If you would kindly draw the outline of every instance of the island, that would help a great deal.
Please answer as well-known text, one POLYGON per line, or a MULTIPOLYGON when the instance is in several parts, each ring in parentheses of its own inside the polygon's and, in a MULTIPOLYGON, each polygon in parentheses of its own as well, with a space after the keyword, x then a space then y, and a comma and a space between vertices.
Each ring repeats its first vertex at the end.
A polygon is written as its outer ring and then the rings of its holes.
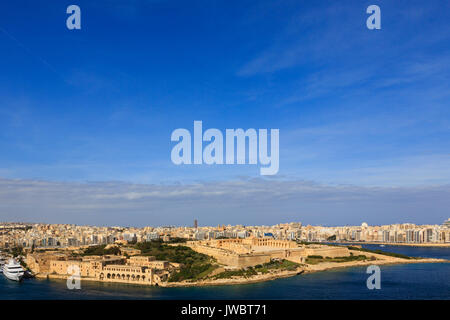
POLYGON ((219 239, 188 241, 174 238, 168 241, 157 240, 135 243, 124 241, 108 245, 86 246, 44 250, 38 249, 23 254, 22 264, 37 278, 60 279, 72 279, 76 277, 83 281, 95 281, 168 287, 226 285, 250 283, 265 281, 307 273, 347 267, 393 264, 450 262, 444 259, 416 258, 394 253, 365 249, 357 245, 337 245, 317 243, 309 243, 269 238, 219 239))

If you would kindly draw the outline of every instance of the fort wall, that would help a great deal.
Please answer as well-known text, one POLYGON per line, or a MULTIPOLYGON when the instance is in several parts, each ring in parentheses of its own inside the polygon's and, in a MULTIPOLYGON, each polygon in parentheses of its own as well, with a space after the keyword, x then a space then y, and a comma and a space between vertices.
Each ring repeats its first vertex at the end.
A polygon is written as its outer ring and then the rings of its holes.
POLYGON ((268 239, 269 238, 249 238, 247 239, 224 239, 200 241, 191 241, 186 244, 196 251, 214 257, 218 262, 222 264, 239 268, 243 268, 269 262, 272 259, 284 259, 298 263, 304 263, 306 259, 309 255, 320 255, 324 257, 330 257, 349 256, 349 250, 344 247, 335 247, 323 245, 317 245, 301 246, 293 241, 268 239))

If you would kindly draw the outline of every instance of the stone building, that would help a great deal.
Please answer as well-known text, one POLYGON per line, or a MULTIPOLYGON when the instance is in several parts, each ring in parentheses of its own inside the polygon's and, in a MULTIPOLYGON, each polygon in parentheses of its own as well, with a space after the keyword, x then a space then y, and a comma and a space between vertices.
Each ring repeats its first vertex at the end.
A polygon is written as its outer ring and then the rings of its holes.
POLYGON ((70 274, 70 266, 73 272, 73 266, 77 267, 80 272, 81 277, 95 278, 98 272, 102 270, 106 266, 110 264, 122 264, 126 262, 126 258, 122 256, 89 256, 81 258, 75 259, 73 258, 65 260, 51 260, 50 265, 49 274, 66 275, 70 274))
POLYGON ((169 262, 156 260, 153 256, 134 256, 128 259, 122 256, 88 256, 81 258, 75 258, 54 260, 50 260, 48 274, 53 275, 68 276, 73 274, 77 269, 81 278, 87 278, 105 282, 115 282, 154 285, 158 285, 167 280, 173 267, 169 262))
POLYGON ((273 259, 283 259, 298 263, 304 263, 306 259, 309 255, 321 255, 325 257, 349 256, 349 252, 347 248, 343 247, 336 247, 317 245, 300 246, 296 242, 288 240, 276 240, 269 238, 251 238, 241 239, 238 238, 234 239, 221 239, 215 240, 193 241, 187 242, 187 246, 198 252, 214 257, 221 264, 238 268, 242 268, 252 266, 269 262, 273 259))
POLYGON ((96 277, 99 281, 108 282, 115 282, 130 283, 152 285, 158 285, 167 280, 170 272, 159 272, 151 268, 144 267, 140 266, 124 265, 106 265, 102 270, 98 272, 96 277))
POLYGON ((68 253, 58 252, 52 251, 44 252, 36 252, 27 254, 25 261, 27 265, 33 273, 37 274, 40 273, 50 273, 50 260, 65 260, 69 257, 68 253))
POLYGON ((170 263, 167 261, 158 260, 153 256, 134 256, 129 258, 127 264, 132 265, 144 267, 161 270, 167 269, 170 267, 170 263))

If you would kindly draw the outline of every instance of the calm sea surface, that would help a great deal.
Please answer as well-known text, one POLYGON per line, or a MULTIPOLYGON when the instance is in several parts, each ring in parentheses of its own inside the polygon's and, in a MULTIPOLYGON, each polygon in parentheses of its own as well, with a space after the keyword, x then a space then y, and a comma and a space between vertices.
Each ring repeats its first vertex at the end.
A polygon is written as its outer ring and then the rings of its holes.
MULTIPOLYGON (((333 270, 303 275, 261 283, 243 285, 182 288, 165 288, 118 284, 111 284, 91 282, 82 282, 80 290, 68 290, 65 281, 59 280, 48 280, 28 279, 18 283, 6 279, 0 274, 0 299, 445 299, 450 300, 450 263, 439 263, 435 264, 413 264, 381 266, 381 290, 368 290, 366 286, 367 276, 365 267, 358 267, 333 270)), ((450 259, 450 248, 433 248, 397 246, 386 246, 382 249, 377 245, 362 245, 367 248, 385 250, 413 256, 450 259)))

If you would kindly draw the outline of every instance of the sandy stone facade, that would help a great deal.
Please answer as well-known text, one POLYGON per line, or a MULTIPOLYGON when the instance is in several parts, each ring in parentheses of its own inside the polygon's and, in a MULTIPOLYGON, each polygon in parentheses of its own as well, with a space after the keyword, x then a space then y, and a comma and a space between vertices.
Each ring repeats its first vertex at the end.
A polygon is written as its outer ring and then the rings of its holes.
POLYGON ((337 257, 350 256, 350 252, 347 247, 331 246, 314 245, 310 245, 304 248, 305 252, 304 253, 306 257, 312 255, 316 255, 324 257, 330 257, 332 258, 337 257))
POLYGON ((134 256, 129 258, 127 264, 150 268, 160 270, 170 269, 170 264, 168 261, 156 260, 156 258, 152 256, 134 256))
POLYGON ((76 258, 54 252, 43 254, 28 254, 26 260, 27 264, 35 274, 46 275, 69 276, 73 274, 74 270, 79 270, 81 278, 88 278, 94 280, 108 282, 135 283, 149 285, 158 285, 167 280, 171 271, 178 267, 166 261, 159 261, 151 256, 133 256, 128 259, 124 256, 104 255, 106 256, 89 256, 76 258))
POLYGON ((35 273, 50 273, 50 260, 64 260, 68 258, 68 254, 60 252, 38 252, 34 253, 27 254, 25 261, 28 267, 35 273))
POLYGON ((277 240, 270 238, 247 238, 245 239, 225 239, 198 241, 189 241, 187 245, 198 252, 212 256, 221 264, 238 268, 243 268, 269 262, 272 259, 284 259, 298 263, 304 263, 306 258, 310 255, 320 255, 328 257, 349 256, 349 250, 344 247, 335 247, 315 245, 302 246, 293 241, 285 240, 277 240))
POLYGON ((98 273, 96 278, 100 281, 107 282, 115 282, 130 283, 152 285, 159 285, 163 282, 166 281, 169 275, 169 272, 158 272, 154 269, 145 267, 128 265, 107 265, 98 273))
POLYGON ((49 273, 52 274, 64 275, 68 274, 69 267, 76 266, 80 272, 80 277, 86 277, 95 278, 98 272, 99 272, 105 267, 110 264, 121 264, 126 262, 126 258, 122 256, 89 256, 78 259, 58 260, 50 260, 50 264, 49 273))

